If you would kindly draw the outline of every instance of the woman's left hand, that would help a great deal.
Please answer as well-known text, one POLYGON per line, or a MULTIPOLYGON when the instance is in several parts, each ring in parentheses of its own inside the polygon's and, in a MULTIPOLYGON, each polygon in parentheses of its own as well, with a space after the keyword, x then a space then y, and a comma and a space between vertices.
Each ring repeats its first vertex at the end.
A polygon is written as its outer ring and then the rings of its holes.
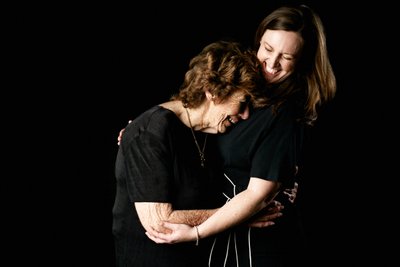
POLYGON ((162 227, 167 228, 172 231, 169 233, 164 233, 156 231, 152 226, 145 234, 149 237, 148 238, 157 243, 162 244, 172 244, 182 242, 196 241, 197 237, 197 233, 196 228, 185 224, 180 224, 165 222, 161 224, 162 227))

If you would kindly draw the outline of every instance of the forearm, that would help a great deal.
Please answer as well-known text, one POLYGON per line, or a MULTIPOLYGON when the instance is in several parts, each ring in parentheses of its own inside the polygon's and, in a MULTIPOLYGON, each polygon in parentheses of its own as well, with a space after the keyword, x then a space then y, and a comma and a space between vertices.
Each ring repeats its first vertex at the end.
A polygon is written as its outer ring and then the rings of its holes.
POLYGON ((183 223, 192 226, 198 225, 204 222, 205 221, 215 213, 218 209, 208 209, 210 210, 204 209, 206 210, 176 210, 172 211, 172 212, 167 220, 168 222, 175 223, 183 223))
POLYGON ((198 227, 201 237, 206 237, 217 233, 239 224, 247 220, 260 211, 266 206, 267 202, 273 199, 278 191, 279 187, 277 183, 256 178, 252 178, 247 189, 238 194, 222 207, 217 212, 198 227))
POLYGON ((209 218, 213 214, 217 211, 217 209, 203 210, 173 210, 170 203, 143 202, 139 202, 134 204, 135 205, 139 218, 144 228, 148 231, 150 227, 165 232, 165 229, 160 228, 160 223, 164 221, 175 223, 182 223, 187 224, 192 226, 200 224, 209 218))
MULTIPOLYGON (((162 225, 169 229, 166 231, 156 231, 152 229, 146 232, 148 237, 157 243, 166 243, 173 244, 179 242, 184 242, 196 240, 210 236, 223 231, 231 227, 241 223, 250 218, 265 207, 266 207, 267 203, 273 199, 278 191, 279 187, 278 183, 257 178, 251 178, 247 189, 235 196, 227 203, 201 224, 195 227, 188 226, 187 218, 193 215, 193 213, 189 213, 190 215, 183 216, 184 220, 187 220, 183 223, 172 223, 166 222, 162 225)), ((175 213, 177 220, 182 220, 181 215, 185 214, 185 211, 181 211, 181 214, 175 213)), ((196 225, 198 221, 194 219, 192 225, 196 225)))
POLYGON ((202 238, 221 232, 241 223, 248 219, 252 216, 258 212, 262 210, 265 205, 262 199, 255 198, 251 193, 246 190, 237 195, 230 201, 227 203, 212 216, 202 224, 198 226, 199 231, 202 238))

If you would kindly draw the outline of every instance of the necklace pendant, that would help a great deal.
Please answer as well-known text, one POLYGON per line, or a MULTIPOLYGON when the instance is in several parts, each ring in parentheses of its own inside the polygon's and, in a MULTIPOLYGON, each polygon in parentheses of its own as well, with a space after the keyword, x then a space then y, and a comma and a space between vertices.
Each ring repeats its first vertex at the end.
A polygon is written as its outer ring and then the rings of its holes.
POLYGON ((185 106, 185 108, 187 115, 190 127, 191 132, 197 149, 199 153, 200 159, 200 163, 202 168, 204 168, 205 162, 205 155, 204 153, 206 145, 208 135, 206 134, 203 145, 202 149, 200 149, 200 147, 193 129, 192 123, 191 122, 189 113, 187 108, 185 106))
POLYGON ((205 157, 204 153, 201 153, 200 155, 201 167, 204 168, 205 164, 205 157))

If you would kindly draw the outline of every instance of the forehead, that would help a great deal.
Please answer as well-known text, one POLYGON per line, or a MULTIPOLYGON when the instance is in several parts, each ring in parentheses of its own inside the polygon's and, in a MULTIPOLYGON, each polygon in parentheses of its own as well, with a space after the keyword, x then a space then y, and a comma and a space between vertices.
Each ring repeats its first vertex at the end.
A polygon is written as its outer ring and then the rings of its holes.
POLYGON ((265 43, 272 47, 275 50, 284 53, 295 55, 301 50, 303 44, 303 40, 299 33, 290 31, 276 30, 266 30, 260 41, 263 43, 265 43))

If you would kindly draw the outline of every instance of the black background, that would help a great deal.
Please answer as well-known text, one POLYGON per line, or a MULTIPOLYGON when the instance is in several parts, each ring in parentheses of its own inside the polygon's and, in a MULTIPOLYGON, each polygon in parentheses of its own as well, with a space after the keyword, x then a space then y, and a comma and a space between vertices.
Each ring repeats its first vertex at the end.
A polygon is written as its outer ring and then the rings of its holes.
MULTIPOLYGON (((194 1, 172 4, 165 0, 160 3, 145 1, 125 5, 117 3, 65 3, 25 6, 15 16, 17 30, 12 32, 11 44, 14 58, 11 67, 19 73, 12 88, 18 112, 9 129, 17 145, 10 157, 13 180, 10 192, 8 222, 18 230, 10 231, 9 248, 14 252, 11 257, 14 262, 25 261, 54 266, 113 266, 114 258, 111 228, 115 181, 113 172, 118 132, 133 118, 152 105, 165 101, 180 85, 189 60, 207 44, 220 38, 232 38, 248 45, 252 44, 256 28, 264 16, 282 4, 295 1, 194 1)), ((296 1, 308 5, 319 13, 326 29, 328 48, 338 84, 337 98, 323 108, 309 140, 298 200, 304 214, 304 221, 316 266, 359 266, 366 263, 375 263, 379 266, 388 266, 394 249, 388 245, 395 236, 393 217, 396 213, 393 190, 398 174, 393 172, 397 156, 395 143, 393 93, 395 86, 390 82, 393 69, 387 64, 395 58, 395 43, 389 27, 393 26, 395 17, 389 14, 393 7, 383 2, 350 6, 333 1, 296 1)))

